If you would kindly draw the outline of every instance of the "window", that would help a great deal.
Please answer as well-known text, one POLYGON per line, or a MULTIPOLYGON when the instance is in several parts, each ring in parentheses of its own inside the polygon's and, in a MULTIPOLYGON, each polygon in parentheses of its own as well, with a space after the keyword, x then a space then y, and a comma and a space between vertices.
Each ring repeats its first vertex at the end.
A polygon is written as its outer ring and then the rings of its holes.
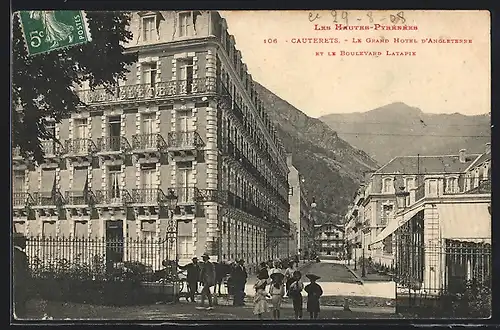
POLYGON ((154 242, 156 235, 156 222, 152 221, 141 221, 141 233, 142 243, 140 247, 141 253, 142 262, 149 265, 153 264, 157 254, 156 250, 157 246, 154 242))
POLYGON ((14 171, 13 172, 13 191, 16 192, 25 192, 25 171, 23 170, 16 170, 14 171))
POLYGON ((178 66, 180 69, 179 74, 177 78, 182 82, 182 87, 185 88, 185 93, 191 93, 193 84, 193 79, 194 70, 193 59, 191 58, 188 58, 180 60, 179 59, 178 66))
POLYGON ((145 17, 142 19, 143 29, 143 40, 146 42, 153 41, 156 39, 155 36, 155 17, 145 17))
POLYGON ((405 178, 405 189, 406 191, 410 191, 410 189, 414 188, 414 179, 412 178, 405 178))
POLYGON ((140 195, 141 203, 151 203, 157 201, 157 194, 156 190, 154 186, 156 173, 156 165, 152 164, 153 165, 146 165, 141 168, 141 187, 142 191, 140 195))
POLYGON ((115 116, 113 117, 109 117, 108 120, 109 139, 109 143, 108 147, 109 147, 111 151, 119 151, 120 149, 121 131, 121 120, 120 116, 115 116))
POLYGON ((445 192, 448 193, 457 193, 458 191, 458 182, 457 178, 453 177, 454 178, 446 178, 445 185, 445 192))
POLYGON ((192 166, 191 162, 179 162, 177 168, 176 174, 177 178, 178 196, 178 202, 183 203, 192 202, 194 197, 194 185, 192 182, 193 178, 192 177, 192 166))
POLYGON ((430 180, 428 184, 428 192, 430 196, 437 196, 438 192, 438 184, 437 180, 430 180))
POLYGON ((120 166, 110 166, 108 169, 108 196, 111 202, 119 202, 121 201, 120 196, 121 196, 120 191, 120 180, 121 170, 120 166))
POLYGON ((157 68, 157 64, 154 62, 150 63, 146 63, 142 65, 142 83, 148 86, 154 87, 156 83, 157 68))
POLYGON ((141 131, 142 135, 141 139, 142 145, 141 147, 145 149, 152 148, 156 148, 157 144, 155 133, 154 135, 156 123, 156 113, 148 113, 142 115, 141 131))
POLYGON ((189 12, 185 13, 180 13, 179 16, 179 36, 184 37, 189 35, 191 30, 191 14, 192 13, 189 12))
POLYGON ((86 153, 88 150, 88 140, 87 142, 88 134, 88 130, 87 119, 86 118, 82 119, 74 119, 73 140, 73 152, 78 153, 86 153))
POLYGON ((383 192, 386 193, 392 193, 393 191, 393 182, 392 178, 385 178, 383 181, 383 192))
POLYGON ((384 204, 382 207, 382 214, 381 223, 382 225, 386 225, 388 222, 390 217, 391 217, 393 210, 393 205, 388 204, 384 204))

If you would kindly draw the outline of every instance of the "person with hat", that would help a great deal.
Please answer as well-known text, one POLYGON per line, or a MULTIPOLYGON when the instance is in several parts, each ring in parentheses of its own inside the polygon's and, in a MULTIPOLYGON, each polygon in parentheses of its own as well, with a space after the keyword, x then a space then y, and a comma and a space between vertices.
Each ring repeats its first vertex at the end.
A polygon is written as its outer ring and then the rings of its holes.
POLYGON ((200 281, 204 284, 201 293, 201 306, 198 308, 204 308, 205 298, 209 298, 208 299, 209 306, 205 309, 209 310, 213 309, 213 305, 212 296, 210 288, 215 285, 215 268, 213 264, 209 261, 210 257, 206 252, 202 255, 203 262, 201 266, 200 281))
POLYGON ((254 306, 253 313, 258 316, 259 319, 262 319, 264 313, 268 312, 268 304, 266 299, 267 297, 266 288, 268 281, 269 276, 267 274, 261 273, 257 277, 257 281, 254 286, 255 292, 254 301, 254 306))
POLYGON ((280 311, 283 298, 285 294, 285 290, 283 282, 284 275, 280 273, 274 273, 270 275, 271 280, 271 284, 269 290, 269 294, 271 295, 271 299, 273 315, 274 320, 280 318, 280 311))
POLYGON ((189 301, 195 302, 195 295, 198 294, 198 285, 200 274, 200 267, 198 263, 198 258, 193 256, 192 262, 186 265, 182 266, 178 265, 181 270, 187 270, 187 274, 186 278, 188 291, 188 297, 185 298, 189 301))
POLYGON ((26 307, 29 296, 29 289, 31 285, 31 276, 28 259, 25 251, 26 247, 26 237, 19 233, 14 233, 13 240, 13 287, 14 309, 14 314, 16 318, 26 318, 26 307))
POLYGON ((245 286, 248 276, 246 269, 244 265, 244 259, 239 259, 231 274, 232 282, 234 289, 234 295, 233 306, 244 306, 245 286))
POLYGON ((301 280, 302 275, 300 271, 295 271, 293 274, 294 281, 290 286, 288 293, 288 295, 292 300, 294 310, 295 318, 300 320, 302 317, 303 305, 302 307, 303 301, 302 293, 304 286, 301 280))
POLYGON ((307 274, 306 277, 310 280, 310 284, 307 285, 304 290, 307 292, 307 310, 309 313, 311 319, 317 319, 319 315, 320 309, 320 298, 323 293, 323 291, 320 285, 315 282, 321 277, 313 274, 307 274))

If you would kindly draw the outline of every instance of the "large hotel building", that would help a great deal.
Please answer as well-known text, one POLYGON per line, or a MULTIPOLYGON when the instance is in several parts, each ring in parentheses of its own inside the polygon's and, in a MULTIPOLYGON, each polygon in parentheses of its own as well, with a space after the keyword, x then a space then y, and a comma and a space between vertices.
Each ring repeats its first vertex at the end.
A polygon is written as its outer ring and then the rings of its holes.
POLYGON ((215 11, 134 11, 130 27, 135 36, 125 51, 138 53, 138 61, 112 94, 100 88, 92 91, 82 86, 77 93, 86 106, 51 127, 57 140, 42 142, 45 153, 44 163, 37 166, 19 156, 18 149, 13 153, 13 218, 15 230, 30 236, 58 237, 62 236, 115 239, 134 238, 158 239, 166 236, 170 215, 166 196, 173 191, 178 199, 173 218, 177 223, 176 255, 181 260, 187 260, 206 252, 216 259, 225 260, 243 258, 249 265, 268 259, 270 246, 280 245, 280 254, 286 254, 286 239, 289 235, 288 170, 285 150, 267 113, 253 86, 252 78, 235 46, 235 38, 227 32, 226 21, 215 11))

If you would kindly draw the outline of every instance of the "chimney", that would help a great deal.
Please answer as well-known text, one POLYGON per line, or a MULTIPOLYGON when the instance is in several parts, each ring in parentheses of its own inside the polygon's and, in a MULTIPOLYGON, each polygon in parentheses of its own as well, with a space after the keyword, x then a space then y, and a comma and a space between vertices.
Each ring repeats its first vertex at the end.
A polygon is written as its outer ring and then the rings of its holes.
POLYGON ((465 163, 466 161, 466 149, 461 149, 459 152, 459 159, 460 163, 465 163))
POLYGON ((287 164, 289 167, 292 166, 292 155, 293 154, 289 153, 287 155, 287 164))
POLYGON ((490 153, 491 151, 491 143, 489 142, 485 144, 485 153, 490 153))

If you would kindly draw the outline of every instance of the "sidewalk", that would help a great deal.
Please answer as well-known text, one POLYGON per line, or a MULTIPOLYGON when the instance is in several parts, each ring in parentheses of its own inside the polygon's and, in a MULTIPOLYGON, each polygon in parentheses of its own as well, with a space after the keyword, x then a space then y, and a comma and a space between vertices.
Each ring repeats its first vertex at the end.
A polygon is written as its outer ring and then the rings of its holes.
POLYGON ((345 262, 344 261, 344 266, 356 277, 358 281, 364 284, 365 283, 370 281, 377 282, 388 282, 392 281, 391 277, 390 276, 377 273, 371 273, 365 272, 365 276, 363 278, 362 275, 362 269, 360 265, 357 265, 356 270, 354 270, 354 264, 352 261, 349 265, 345 262))
MULTIPOLYGON (((253 307, 250 303, 242 307, 219 305, 210 311, 196 309, 196 304, 187 303, 169 304, 162 304, 143 306, 118 307, 89 305, 57 302, 31 301, 28 306, 28 318, 38 320, 42 319, 46 315, 52 320, 131 320, 202 320, 234 320, 257 319, 253 312, 253 307)), ((341 307, 333 306, 322 306, 319 319, 339 319, 374 318, 378 319, 399 318, 392 308, 361 308, 351 307, 351 311, 344 311, 341 307)), ((294 313, 291 304, 287 302, 283 306, 281 315, 283 320, 294 320, 294 313)), ((272 318, 272 313, 266 313, 264 319, 268 320, 272 318)), ((304 322, 309 318, 304 305, 304 322)))

